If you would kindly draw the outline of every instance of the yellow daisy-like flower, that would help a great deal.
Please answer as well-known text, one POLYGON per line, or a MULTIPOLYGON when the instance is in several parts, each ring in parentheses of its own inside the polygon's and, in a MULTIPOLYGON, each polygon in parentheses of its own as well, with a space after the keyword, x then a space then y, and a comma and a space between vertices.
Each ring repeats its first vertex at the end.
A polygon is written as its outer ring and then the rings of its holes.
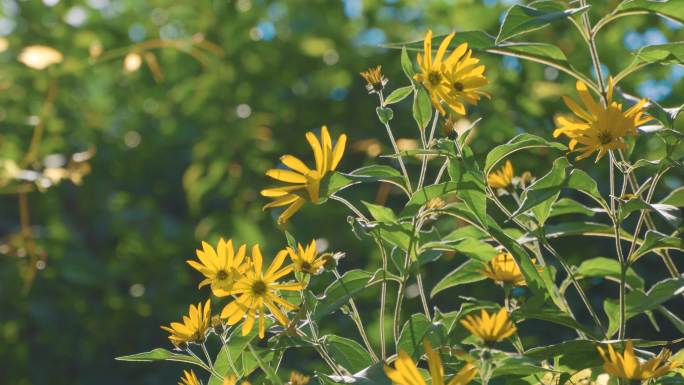
POLYGON ((433 61, 432 52, 432 31, 428 30, 424 40, 424 49, 422 54, 418 52, 417 59, 421 71, 415 75, 414 79, 422 83, 428 91, 433 104, 442 115, 446 115, 446 111, 440 101, 444 101, 454 112, 463 115, 467 114, 464 103, 476 104, 482 95, 488 95, 478 89, 487 84, 488 80, 484 77, 485 65, 478 65, 479 60, 472 57, 472 51, 468 49, 468 43, 462 43, 451 52, 448 57, 444 60, 449 44, 454 37, 455 33, 450 34, 441 42, 433 61))
POLYGON ((247 268, 248 264, 245 257, 246 245, 240 245, 236 253, 232 239, 226 242, 222 237, 218 243, 216 249, 206 242, 202 242, 202 250, 196 250, 196 254, 199 262, 192 260, 186 261, 189 265, 204 275, 205 279, 200 282, 199 287, 210 284, 213 294, 219 296, 225 296, 225 293, 231 289, 233 285, 247 268))
POLYGON ((311 169, 299 159, 291 155, 285 155, 280 158, 282 163, 291 170, 273 169, 267 171, 266 175, 276 180, 291 184, 290 185, 270 188, 261 191, 262 196, 276 199, 274 201, 265 205, 263 209, 290 205, 278 218, 278 224, 285 223, 292 215, 302 207, 307 200, 317 204, 319 197, 320 182, 328 173, 335 170, 343 155, 347 138, 345 134, 340 135, 334 147, 327 127, 323 126, 321 132, 321 141, 311 132, 306 133, 306 138, 313 151, 316 165, 315 169, 311 169))
POLYGON ((178 382, 178 385, 201 385, 201 384, 193 370, 188 371, 184 370, 184 376, 182 377, 180 382, 178 382))
POLYGON ((509 318, 508 312, 505 308, 501 308, 498 313, 491 315, 482 308, 480 317, 470 315, 466 316, 465 319, 460 321, 462 325, 474 335, 478 337, 486 343, 494 343, 506 339, 515 333, 517 329, 509 318))
POLYGON ((289 385, 305 385, 309 383, 310 377, 295 371, 292 371, 288 382, 286 383, 289 385))
MULTIPOLYGON (((384 369, 387 376, 394 384, 403 385, 427 385, 418 369, 416 364, 406 352, 401 350, 394 364, 394 368, 386 365, 384 369)), ((430 342, 425 338, 423 342, 427 357, 430 376, 432 381, 432 385, 444 385, 444 370, 441 359, 438 352, 432 349, 430 342)), ((472 363, 467 363, 446 385, 466 385, 474 378, 477 372, 477 368, 472 363)))
POLYGON ((299 243, 296 251, 290 247, 286 249, 293 263, 295 272, 303 272, 311 274, 318 274, 322 271, 327 260, 324 256, 317 256, 315 240, 312 240, 309 245, 305 248, 299 243))
POLYGON ((378 93, 383 90, 388 81, 382 73, 381 66, 379 65, 374 68, 370 68, 366 71, 359 73, 364 79, 367 83, 366 88, 369 94, 378 93))
POLYGON ((197 306, 190 304, 187 316, 183 316, 183 323, 175 322, 171 323, 169 327, 165 326, 161 326, 162 329, 170 333, 169 339, 175 346, 179 346, 185 343, 189 343, 193 342, 200 343, 204 341, 206 333, 210 326, 211 314, 211 300, 207 300, 203 307, 201 301, 197 306))
POLYGON ((632 340, 626 342, 623 354, 616 353, 613 347, 609 344, 606 350, 600 347, 597 348, 604 362, 604 368, 609 375, 629 380, 636 380, 641 381, 661 377, 671 370, 684 364, 678 361, 667 361, 671 358, 671 353, 668 349, 664 349, 655 357, 645 361, 640 359, 635 355, 632 340))
POLYGON ((507 160, 502 168, 497 171, 493 172, 488 175, 487 180, 489 186, 495 189, 506 189, 512 184, 514 176, 514 171, 512 163, 510 160, 507 160))
POLYGON ((609 77, 607 95, 607 107, 593 99, 585 83, 578 81, 575 86, 585 108, 583 108, 567 96, 562 99, 575 116, 560 116, 556 118, 557 129, 553 131, 553 136, 557 137, 562 134, 570 138, 569 146, 571 150, 580 152, 578 160, 583 159, 598 151, 596 161, 602 158, 608 150, 627 149, 623 138, 638 135, 637 128, 652 119, 642 110, 648 99, 643 99, 630 108, 623 112, 621 103, 612 101, 614 84, 613 79, 609 77))
POLYGON ((223 308, 221 315, 229 325, 233 325, 245 318, 242 327, 242 335, 248 335, 258 317, 259 337, 263 339, 265 332, 266 308, 274 315, 278 322, 285 326, 289 323, 286 312, 297 309, 297 307, 279 296, 277 291, 299 291, 304 288, 302 283, 279 283, 279 279, 292 272, 292 265, 284 267, 282 265, 288 253, 285 249, 278 253, 267 270, 262 273, 263 258, 258 245, 255 245, 252 250, 252 263, 250 267, 241 277, 226 294, 236 296, 236 299, 223 308))
POLYGON ((486 264, 482 274, 498 283, 505 284, 510 284, 516 286, 526 286, 526 281, 521 271, 512 254, 505 252, 501 252, 486 264))

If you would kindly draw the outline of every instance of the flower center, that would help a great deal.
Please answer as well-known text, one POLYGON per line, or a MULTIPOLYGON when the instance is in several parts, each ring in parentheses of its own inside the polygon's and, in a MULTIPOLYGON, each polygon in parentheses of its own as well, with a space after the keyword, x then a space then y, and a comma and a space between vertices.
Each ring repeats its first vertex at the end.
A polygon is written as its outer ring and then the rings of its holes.
POLYGON ((255 295, 260 296, 264 295, 267 291, 267 287, 265 282, 261 280, 256 280, 252 285, 252 291, 255 295))
POLYGON ((606 131, 602 131, 598 133, 598 138, 599 142, 603 145, 609 144, 612 140, 613 139, 611 133, 606 131))
POLYGON ((464 85, 460 82, 456 82, 453 84, 453 88, 458 92, 462 92, 464 89, 464 85))
POLYGON ((312 266, 310 262, 306 261, 303 261, 301 264, 301 269, 305 271, 307 271, 311 270, 312 266))
POLYGON ((430 85, 435 86, 439 84, 442 78, 442 76, 440 72, 436 71, 431 71, 428 75, 428 81, 430 85))
POLYGON ((227 279, 229 276, 228 272, 224 270, 219 270, 216 275, 217 279, 222 281, 223 280, 227 279))

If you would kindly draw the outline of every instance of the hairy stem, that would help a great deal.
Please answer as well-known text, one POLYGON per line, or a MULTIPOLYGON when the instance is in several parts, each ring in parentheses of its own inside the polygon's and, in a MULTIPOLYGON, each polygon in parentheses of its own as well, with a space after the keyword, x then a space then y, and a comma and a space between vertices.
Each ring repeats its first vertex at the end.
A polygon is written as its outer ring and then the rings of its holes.
MULTIPOLYGON (((398 146, 395 139, 392 129, 388 123, 383 123, 393 148, 394 152, 397 156, 400 168, 405 181, 406 187, 409 193, 412 194, 412 188, 410 179, 402 157, 399 152, 398 146)), ((381 107, 385 106, 383 94, 381 90, 378 94, 381 107)))
POLYGON ((380 311, 379 316, 379 330, 381 349, 381 359, 386 361, 386 346, 384 318, 385 316, 386 301, 387 279, 386 281, 387 265, 388 261, 385 249, 380 236, 374 235, 374 239, 380 251, 382 261, 383 281, 381 284, 380 311))

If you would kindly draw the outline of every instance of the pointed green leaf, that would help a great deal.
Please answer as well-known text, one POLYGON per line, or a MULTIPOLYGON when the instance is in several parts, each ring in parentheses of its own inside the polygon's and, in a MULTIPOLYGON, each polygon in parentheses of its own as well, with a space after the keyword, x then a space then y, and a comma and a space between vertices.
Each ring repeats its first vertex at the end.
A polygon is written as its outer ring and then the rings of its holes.
POLYGON ((373 362, 368 352, 356 341, 346 338, 333 335, 328 335, 323 338, 324 344, 327 348, 328 351, 337 364, 341 365, 351 373, 357 372, 373 364, 373 362))
POLYGON ((533 3, 533 6, 528 6, 516 4, 511 7, 507 12, 501 25, 500 30, 496 39, 497 44, 514 37, 546 27, 551 23, 563 20, 570 16, 584 12, 588 10, 589 6, 566 9, 559 3, 552 1, 541 1, 533 3))
POLYGON ((425 88, 421 86, 416 88, 416 92, 414 94, 414 99, 412 113, 415 120, 420 130, 424 130, 429 123, 432 117, 432 104, 429 96, 425 88))
POLYGON ((413 92, 413 86, 406 86, 394 90, 390 95, 385 98, 384 103, 386 105, 394 104, 401 101, 413 92))
MULTIPOLYGON (((586 277, 597 277, 599 278, 610 277, 618 281, 620 280, 621 272, 620 264, 617 260, 603 257, 597 257, 583 261, 578 268, 576 274, 586 277)), ((634 289, 644 289, 644 280, 631 268, 629 268, 626 273, 626 282, 634 289)))
POLYGON ((468 260, 449 273, 436 284, 431 291, 430 296, 433 297, 437 294, 445 290, 456 286, 480 281, 487 278, 481 273, 484 267, 481 262, 474 260, 468 260))
POLYGON ((562 151, 567 151, 567 147, 560 143, 554 142, 550 142, 538 136, 530 134, 524 133, 516 136, 511 139, 506 143, 495 147, 488 153, 485 161, 484 174, 488 175, 497 164, 508 156, 517 151, 530 148, 550 148, 562 151))
POLYGON ((680 237, 672 237, 654 230, 649 230, 646 234, 644 241, 634 252, 628 259, 632 264, 644 255, 650 252, 666 249, 684 250, 684 240, 680 237))

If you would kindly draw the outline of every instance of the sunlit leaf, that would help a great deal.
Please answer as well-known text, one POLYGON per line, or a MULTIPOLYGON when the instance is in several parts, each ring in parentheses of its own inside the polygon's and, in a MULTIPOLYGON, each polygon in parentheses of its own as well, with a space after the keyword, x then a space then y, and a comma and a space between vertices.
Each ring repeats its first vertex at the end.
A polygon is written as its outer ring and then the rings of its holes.
POLYGON ((445 290, 456 286, 480 281, 487 278, 481 273, 484 267, 481 262, 474 260, 468 260, 449 273, 436 284, 429 295, 432 297, 445 290))
POLYGON ((528 6, 517 4, 512 6, 506 13, 498 34, 496 40, 497 44, 514 37, 543 28, 554 22, 563 20, 568 17, 587 11, 589 6, 565 9, 561 4, 553 1, 540 1, 528 6))
POLYGON ((357 342, 353 340, 335 335, 328 335, 323 338, 324 343, 335 362, 351 372, 357 372, 373 364, 370 354, 357 342))

